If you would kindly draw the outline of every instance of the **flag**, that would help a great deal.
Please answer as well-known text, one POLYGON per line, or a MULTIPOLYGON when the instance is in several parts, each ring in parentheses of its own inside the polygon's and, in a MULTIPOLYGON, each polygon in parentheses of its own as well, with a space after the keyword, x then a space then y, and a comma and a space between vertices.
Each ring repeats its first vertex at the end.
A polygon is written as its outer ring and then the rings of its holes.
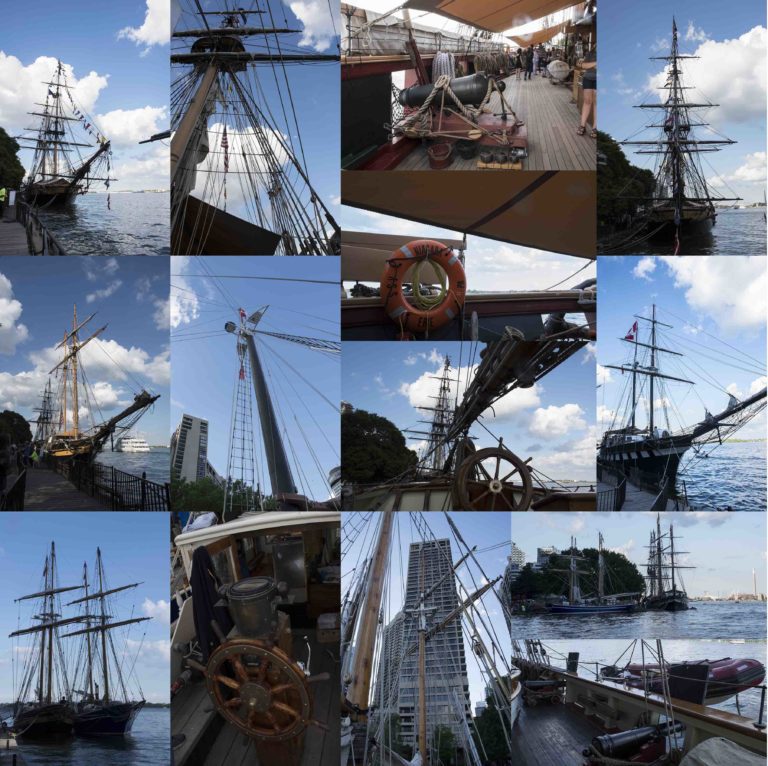
POLYGON ((636 340, 638 324, 636 320, 626 335, 624 339, 632 341, 636 340))
POLYGON ((244 320, 246 319, 246 313, 241 307, 239 310, 239 314, 241 319, 244 320))
POLYGON ((244 380, 245 378, 245 374, 243 366, 241 365, 239 374, 239 378, 240 380, 244 380))
POLYGON ((229 155, 228 153, 229 145, 227 133, 227 128, 225 124, 224 128, 221 141, 221 146, 224 151, 224 170, 226 174, 229 168, 229 155))
POLYGON ((107 200, 108 210, 111 210, 111 194, 108 194, 107 200))

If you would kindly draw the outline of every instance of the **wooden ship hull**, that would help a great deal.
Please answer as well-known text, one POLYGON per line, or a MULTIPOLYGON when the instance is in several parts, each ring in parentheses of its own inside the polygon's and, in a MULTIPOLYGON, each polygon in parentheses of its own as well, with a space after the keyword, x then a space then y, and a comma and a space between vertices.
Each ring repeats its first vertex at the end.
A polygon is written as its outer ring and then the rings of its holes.
POLYGON ((639 470, 644 476, 656 480, 659 484, 666 478, 671 486, 674 486, 680 462, 685 453, 691 446, 692 441, 690 437, 681 440, 671 437, 659 439, 649 439, 600 446, 598 460, 609 468, 627 474, 632 470, 639 470))
POLYGON ((646 609, 656 611, 666 611, 670 612, 685 611, 689 609, 688 598, 686 592, 676 589, 663 592, 665 593, 649 596, 645 599, 644 606, 646 609))
POLYGON ((88 704, 80 706, 74 718, 74 726, 75 734, 79 736, 99 736, 122 735, 130 732, 136 717, 144 705, 145 701, 135 702, 112 702, 101 704, 88 704))
POLYGON ((14 718, 13 727, 19 739, 25 738, 30 739, 50 739, 72 735, 74 720, 74 713, 68 704, 52 703, 26 707, 17 713, 14 718))
POLYGON ((625 604, 554 604, 548 605, 547 609, 552 614, 567 614, 571 615, 576 614, 602 614, 627 613, 635 611, 638 606, 634 603, 627 603, 625 604))
POLYGON ((46 182, 33 182, 27 185, 24 190, 24 196, 25 200, 39 207, 51 205, 62 205, 70 202, 81 192, 81 188, 78 184, 73 185, 63 179, 46 182))

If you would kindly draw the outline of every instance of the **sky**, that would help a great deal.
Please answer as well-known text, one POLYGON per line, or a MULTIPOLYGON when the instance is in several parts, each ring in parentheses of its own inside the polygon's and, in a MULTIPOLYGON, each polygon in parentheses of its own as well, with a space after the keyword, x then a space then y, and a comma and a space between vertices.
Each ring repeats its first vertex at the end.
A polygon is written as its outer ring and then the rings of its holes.
MULTIPOLYGON (((727 596, 734 592, 753 592, 752 569, 756 570, 759 593, 766 593, 766 523, 765 514, 701 512, 661 513, 662 533, 673 523, 675 538, 680 536, 681 544, 675 548, 689 553, 680 555, 679 564, 696 567, 683 572, 683 579, 689 596, 727 596)), ((603 533, 605 548, 624 554, 639 567, 647 562, 647 549, 650 533, 655 527, 655 514, 644 512, 617 512, 613 513, 576 513, 514 514, 512 521, 512 540, 526 555, 526 561, 535 563, 537 547, 553 546, 560 550, 569 548, 571 535, 576 535, 578 548, 597 548, 599 531, 603 533)))
MULTIPOLYGON (((695 386, 665 381, 666 394, 655 396, 657 403, 664 397, 675 403, 669 412, 673 430, 703 421, 705 406, 714 415, 726 408, 729 392, 741 399, 765 387, 767 295, 766 257, 761 256, 660 257, 613 256, 599 259, 598 364, 598 426, 602 430, 611 426, 622 392, 631 379, 619 371, 604 369, 605 364, 631 364, 633 347, 622 341, 635 321, 634 315, 649 316, 653 302, 657 305, 657 318, 674 328, 659 327, 658 345, 686 355, 682 358, 660 353, 662 372, 696 382, 695 386)), ((764 411, 733 438, 766 438, 766 415, 764 411)), ((639 322, 642 342, 648 342, 648 322, 639 322)), ((646 406, 644 401, 638 412, 644 414, 646 406)))
MULTIPOLYGON (((171 431, 176 429, 183 413, 209 420, 208 458, 220 475, 226 474, 233 395, 239 372, 234 337, 223 330, 226 321, 238 322, 238 307, 250 314, 264 305, 270 306, 259 326, 267 331, 328 340, 339 340, 338 258, 260 258, 231 256, 211 258, 171 257, 172 396, 171 431), (336 281, 332 284, 311 284, 294 281, 265 281, 247 278, 256 276, 286 279, 336 281), (234 275, 238 278, 218 280, 220 287, 205 274, 234 275)), ((257 345, 279 420, 283 423, 284 440, 299 491, 317 500, 328 499, 327 472, 339 464, 340 360, 283 339, 257 336, 257 345), (316 467, 316 457, 323 470, 316 467)), ((257 414, 253 413, 258 456, 262 451, 257 414)))
POLYGON ((105 324, 108 328, 81 351, 81 358, 95 398, 106 420, 130 404, 142 387, 162 397, 143 416, 135 428, 151 445, 166 445, 168 441, 170 386, 168 272, 168 259, 163 257, 99 258, 84 256, 71 256, 67 258, 36 258, 7 256, 0 258, 0 408, 19 412, 28 419, 36 417, 33 408, 38 407, 50 370, 62 359, 62 351, 55 348, 72 325, 73 305, 77 306, 78 320, 82 321, 95 311, 97 316, 79 333, 82 340, 105 324))
MULTIPOLYGON (((476 556, 489 579, 503 575, 510 549, 509 536, 509 515, 489 512, 469 514, 449 513, 468 547, 477 546, 476 556)), ((423 540, 414 522, 415 514, 395 513, 392 539, 397 542, 391 550, 386 589, 388 593, 384 608, 387 623, 403 605, 410 542, 423 540)), ((349 587, 351 571, 363 557, 370 555, 369 546, 376 534, 376 526, 370 522, 362 526, 360 513, 344 513, 343 522, 342 591, 349 587), (353 527, 359 527, 366 530, 356 537, 353 527)), ((485 618, 492 626, 507 656, 509 656, 509 634, 498 599, 487 593, 481 600, 485 618)), ((450 539, 454 564, 463 555, 442 512, 419 513, 432 531, 431 539, 450 539)), ((473 712, 475 703, 485 699, 484 681, 465 636, 465 651, 473 712)), ((479 587, 486 582, 475 565, 471 564, 471 574, 465 563, 458 571, 458 579, 465 587, 464 597, 477 589, 472 583, 472 575, 479 587)), ((368 514, 373 519, 378 519, 380 514, 368 514)))
MULTIPOLYGON (((50 541, 55 542, 60 586, 78 585, 82 580, 83 562, 93 571, 97 546, 101 548, 104 567, 110 588, 142 581, 137 588, 114 597, 119 619, 146 616, 153 620, 131 626, 125 646, 129 652, 129 665, 137 651, 136 673, 146 699, 151 702, 167 702, 169 697, 169 629, 170 607, 168 600, 168 515, 159 513, 7 513, 0 515, 0 577, 5 584, 0 610, 0 703, 13 700, 12 641, 7 635, 19 627, 19 619, 29 619, 31 601, 13 604, 15 598, 38 591, 46 555, 50 552, 50 541)), ((114 639, 123 635, 122 630, 116 629, 114 639)), ((18 646, 26 645, 23 636, 18 646)))
MULTIPOLYGON (((497 438, 503 437, 505 446, 524 460, 533 456, 532 466, 552 479, 594 482, 595 470, 595 369, 593 353, 587 348, 578 352, 531 388, 515 390, 494 405, 493 412, 487 411, 482 421, 495 437, 476 423, 469 431, 477 448, 497 446, 497 438)), ((471 343, 449 342, 434 343, 425 341, 408 343, 392 342, 362 343, 345 341, 343 351, 344 371, 342 389, 343 399, 355 407, 384 416, 403 429, 428 430, 428 424, 417 423, 421 419, 429 419, 429 413, 416 409, 416 405, 433 406, 439 383, 433 376, 442 374, 443 358, 448 355, 454 368, 451 378, 461 381, 461 390, 479 358, 469 360, 471 343)), ((413 449, 422 446, 421 436, 407 443, 413 449)), ((456 398, 456 383, 451 383, 452 399, 456 398)))
MULTIPOLYGON (((334 216, 338 216, 340 204, 339 188, 340 144, 340 64, 336 62, 291 63, 283 68, 262 64, 249 66, 250 88, 262 110, 270 115, 270 121, 292 145, 300 163, 305 158, 309 178, 313 187, 334 216), (293 115, 294 109, 301 131, 299 140, 293 115)), ((248 18, 249 25, 284 28, 302 30, 296 33, 282 34, 278 38, 281 50, 286 53, 338 55, 338 3, 332 3, 336 11, 332 17, 327 0, 269 0, 258 4, 261 9, 271 9, 272 14, 248 18)), ((231 129, 232 121, 230 116, 228 135, 231 160, 227 185, 227 212, 243 217, 246 211, 243 198, 248 192, 248 184, 241 188, 239 181, 247 177, 234 175, 245 170, 237 154, 244 143, 237 131, 231 129)), ((172 0, 172 28, 177 31, 203 26, 191 0, 172 0)), ((224 158, 217 144, 221 142, 222 118, 220 112, 209 119, 209 139, 211 151, 201 168, 222 171, 224 158)), ((220 10, 226 7, 254 7, 254 3, 223 2, 219 0, 201 0, 203 10, 220 10)), ((246 38, 246 50, 263 52, 264 35, 246 38)), ((203 184, 210 181, 210 174, 200 172, 198 176, 197 195, 213 203, 210 194, 203 195, 203 184)), ((183 53, 189 51, 190 37, 173 40, 172 53, 183 53)), ((172 78, 190 70, 189 66, 173 65, 172 78)), ((273 51, 277 44, 272 35, 266 41, 273 51)), ((277 155, 285 160, 284 151, 278 150, 277 155)), ((223 198, 214 204, 223 208, 223 198)), ((240 75, 241 83, 246 75, 240 75)))
MULTIPOLYGON (((542 290, 559 284, 559 289, 566 289, 595 275, 595 263, 578 257, 541 251, 470 235, 467 239, 465 268, 467 276, 468 291, 485 291, 542 290)), ((409 236, 413 239, 429 238, 461 240, 463 235, 459 232, 429 226, 344 205, 341 219, 344 230, 409 236)))
MULTIPOLYGON (((58 57, 66 67, 69 84, 74 86, 73 96, 83 110, 93 116, 98 127, 112 142, 114 161, 112 176, 120 180, 112 184, 111 190, 168 189, 168 142, 157 142, 140 146, 138 142, 169 127, 168 55, 170 26, 167 0, 125 0, 109 3, 98 0, 37 0, 33 3, 15 5, 4 9, 0 41, 0 125, 11 135, 18 135, 21 130, 36 125, 26 113, 40 110, 34 104, 45 99, 46 86, 41 82, 50 79, 58 57)), ((32 152, 26 151, 19 156, 27 169, 32 152)))
MULTIPOLYGON (((687 92, 688 101, 699 103, 702 97, 721 107, 698 111, 715 130, 739 142, 716 153, 702 155, 704 175, 722 196, 741 196, 748 202, 762 201, 766 175, 766 6, 762 0, 742 0, 725 6, 718 0, 651 0, 642 3, 614 2, 601 4, 599 15, 598 58, 600 81, 598 96, 600 128, 619 141, 625 139, 650 122, 649 114, 660 110, 634 110, 633 104, 658 103, 666 91, 657 90, 663 83, 664 61, 649 61, 647 57, 668 55, 671 42, 672 14, 677 18, 680 53, 701 58, 682 62, 684 83, 695 88, 687 92), (733 195, 718 181, 718 177, 738 194, 733 195)), ((630 161, 643 167, 652 167, 653 156, 638 156, 631 151, 637 147, 626 147, 630 161)), ((715 138, 707 128, 699 128, 701 139, 715 138)), ((656 131, 650 130, 635 138, 646 139, 653 138, 656 131)))

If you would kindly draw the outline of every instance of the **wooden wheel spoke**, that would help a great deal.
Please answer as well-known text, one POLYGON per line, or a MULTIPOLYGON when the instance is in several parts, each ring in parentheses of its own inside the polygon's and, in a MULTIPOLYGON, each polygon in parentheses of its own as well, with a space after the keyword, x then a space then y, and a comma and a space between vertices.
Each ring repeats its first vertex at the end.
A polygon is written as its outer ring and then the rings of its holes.
POLYGON ((517 506, 513 503, 510 502, 505 495, 506 494, 502 491, 500 494, 502 499, 508 508, 512 511, 516 510, 517 506))
POLYGON ((236 697, 231 699, 224 702, 224 707, 231 709, 239 708, 242 703, 241 697, 236 697))
POLYGON ((486 489, 484 492, 472 501, 472 505, 474 506, 474 504, 478 502, 492 491, 490 489, 486 489))
POLYGON ((236 658, 230 659, 230 661, 234 669, 236 677, 240 683, 245 683, 249 681, 249 677, 245 667, 240 659, 236 658))
POLYGON ((514 467, 512 471, 505 476, 500 480, 503 483, 509 479, 512 476, 517 473, 518 473, 518 468, 514 467))
POLYGON ((494 474, 494 479, 498 479, 500 470, 501 458, 501 456, 497 456, 496 459, 496 466, 494 474))
POLYGON ((265 715, 272 728, 275 732, 279 732, 281 728, 273 715, 268 709, 265 714, 265 715))
POLYGON ((493 480, 491 476, 485 468, 482 463, 478 463, 478 467, 482 473, 486 475, 485 476, 489 482, 493 480))
POLYGON ((271 663, 267 659, 262 659, 257 672, 256 677, 259 681, 263 680, 266 674, 268 668, 271 663))
POLYGON ((285 683, 272 687, 271 692, 274 695, 276 695, 290 690, 294 688, 293 684, 285 683))
POLYGON ((280 711, 290 716, 295 719, 299 718, 299 713, 288 705, 284 703, 278 701, 274 701, 270 709, 275 709, 280 711))
POLYGON ((236 691, 240 691, 240 684, 235 680, 227 676, 221 674, 217 674, 213 676, 217 682, 227 687, 236 691))
POLYGON ((489 510, 491 510, 491 511, 495 510, 496 498, 497 500, 498 493, 493 493, 489 510))

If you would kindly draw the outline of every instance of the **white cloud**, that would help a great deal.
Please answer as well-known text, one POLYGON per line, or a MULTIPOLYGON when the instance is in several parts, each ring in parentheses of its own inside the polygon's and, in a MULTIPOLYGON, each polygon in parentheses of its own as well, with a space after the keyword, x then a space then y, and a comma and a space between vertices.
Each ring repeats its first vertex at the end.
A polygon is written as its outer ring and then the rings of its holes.
POLYGON ((197 293, 189 282, 184 278, 183 273, 188 266, 189 258, 185 256, 173 256, 171 260, 172 266, 171 272, 175 275, 171 287, 169 312, 170 316, 170 325, 172 329, 189 324, 199 316, 199 301, 197 293))
POLYGON ((170 326, 170 299, 157 298, 153 303, 155 310, 153 314, 153 318, 156 328, 160 330, 169 330, 170 326))
POLYGON ((573 403, 569 403, 562 406, 551 405, 545 408, 539 408, 534 411, 529 427, 529 431, 536 436, 544 438, 560 438, 571 432, 586 428, 587 424, 583 417, 584 411, 580 405, 573 403))
MULTIPOLYGON (((128 110, 118 109, 102 114, 96 115, 95 119, 102 131, 111 141, 114 146, 134 146, 141 141, 162 130, 168 118, 166 106, 155 107, 147 105, 143 107, 128 110)), ((162 147, 166 163, 169 159, 168 148, 162 147)))
POLYGON ((0 273, 0 354, 13 355, 16 351, 17 346, 27 340, 29 336, 28 328, 18 321, 23 311, 21 302, 14 298, 12 284, 6 276, 0 273))
POLYGON ((583 365, 589 364, 593 363, 596 359, 597 353, 597 348, 595 343, 588 343, 584 350, 583 357, 581 363, 583 365))
MULTIPOLYGON (((532 467, 539 470, 556 480, 577 480, 594 482, 596 473, 596 431, 595 427, 590 427, 585 435, 574 442, 565 445, 561 451, 534 458, 532 467)), ((574 528, 574 532, 580 531, 574 528)))
POLYGON ((687 303, 696 313, 708 315, 725 331, 732 332, 744 329, 757 329, 764 325, 767 310, 768 284, 766 277, 766 256, 710 256, 705 258, 689 257, 661 257, 675 280, 675 286, 684 290, 687 303))
MULTIPOLYGON (((707 99, 721 107, 708 114, 709 121, 715 124, 720 121, 743 123, 753 120, 764 120, 766 107, 765 95, 766 89, 765 53, 767 40, 766 28, 758 25, 737 38, 723 41, 704 40, 692 54, 699 58, 682 61, 685 81, 694 88, 689 100, 707 99)), ((666 97, 666 91, 656 91, 657 87, 663 86, 667 75, 662 71, 649 78, 648 90, 659 94, 660 101, 666 97)))
POLYGON ((335 33, 333 24, 334 20, 331 15, 327 0, 303 0, 286 3, 294 14, 303 24, 303 33, 298 45, 314 48, 318 52, 328 51, 334 41, 335 33))
POLYGON ((619 546, 608 547, 608 549, 616 553, 622 554, 626 557, 631 559, 631 554, 635 551, 636 547, 634 539, 630 538, 627 542, 619 546))
POLYGON ((729 183, 765 184, 766 180, 766 167, 767 157, 766 152, 756 152, 745 155, 744 162, 731 173, 718 176, 714 176, 708 180, 710 184, 716 187, 722 187, 729 183))
POLYGON ((157 601, 153 601, 149 598, 145 598, 142 605, 142 609, 145 616, 148 616, 165 624, 170 624, 170 603, 161 599, 157 601))
POLYGON ((597 363, 596 375, 598 384, 604 385, 613 382, 611 370, 597 363))
POLYGON ((648 281, 653 281, 650 275, 655 271, 656 263, 653 257, 648 256, 644 257, 637 263, 632 272, 633 276, 648 281))
POLYGON ((749 396, 757 393, 768 386, 768 377, 762 376, 753 381, 750 385, 749 392, 749 396))
POLYGON ((685 41, 702 42, 708 40, 708 35, 703 29, 697 28, 693 22, 689 20, 687 28, 684 37, 685 41))
POLYGON ((129 39, 138 45, 147 46, 141 55, 145 55, 151 46, 167 44, 170 39, 170 14, 167 0, 146 0, 146 10, 143 24, 139 27, 125 27, 117 33, 117 39, 129 39))
POLYGON ((86 303, 92 303, 98 300, 102 300, 111 296, 123 285, 122 280, 118 279, 113 281, 103 288, 95 291, 86 295, 86 303))
POLYGON ((603 431, 611 428, 616 417, 616 411, 603 405, 598 405, 596 415, 598 424, 603 431))
POLYGON ((119 180, 110 187, 114 190, 169 189, 169 149, 159 144, 135 157, 130 157, 123 159, 116 159, 112 175, 119 180))

